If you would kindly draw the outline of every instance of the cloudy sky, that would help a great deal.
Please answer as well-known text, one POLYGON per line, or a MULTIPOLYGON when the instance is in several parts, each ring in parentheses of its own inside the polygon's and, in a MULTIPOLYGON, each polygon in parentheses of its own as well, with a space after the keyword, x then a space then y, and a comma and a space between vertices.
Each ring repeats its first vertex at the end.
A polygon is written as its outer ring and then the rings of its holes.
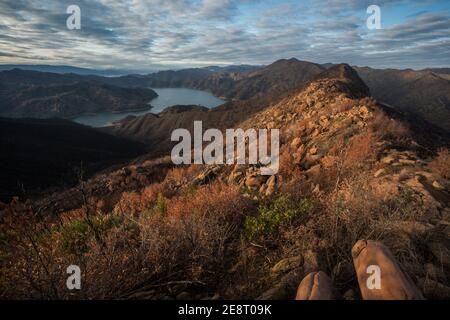
POLYGON ((114 68, 140 71, 213 65, 242 64, 268 64, 278 59, 294 57, 319 63, 334 63, 345 62, 355 65, 383 68, 390 67, 403 68, 450 67, 450 0, 291 0, 287 1, 271 0, 70 0, 0 0, 0 64, 40 64, 69 65, 99 69, 114 68), (376 3, 381 9, 381 30, 369 30, 366 25, 367 7, 376 3), (67 30, 67 6, 77 4, 81 10, 81 30, 67 30))

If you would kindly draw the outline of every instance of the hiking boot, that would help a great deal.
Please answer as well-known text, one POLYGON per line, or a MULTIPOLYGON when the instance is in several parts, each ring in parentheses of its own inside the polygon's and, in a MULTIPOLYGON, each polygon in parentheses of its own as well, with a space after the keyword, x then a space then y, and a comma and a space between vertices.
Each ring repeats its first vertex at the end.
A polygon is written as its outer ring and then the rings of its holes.
POLYGON ((365 240, 359 240, 354 246, 352 250, 352 254, 354 265, 357 275, 362 297, 365 300, 420 300, 424 299, 421 293, 412 281, 400 268, 390 250, 380 242, 365 240))

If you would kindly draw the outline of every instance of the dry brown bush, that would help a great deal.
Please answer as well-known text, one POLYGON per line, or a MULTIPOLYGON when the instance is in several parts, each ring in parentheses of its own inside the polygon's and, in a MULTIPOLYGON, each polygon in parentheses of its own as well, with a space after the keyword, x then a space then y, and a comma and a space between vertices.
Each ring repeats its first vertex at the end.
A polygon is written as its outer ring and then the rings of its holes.
POLYGON ((450 153, 448 149, 441 149, 440 151, 439 149, 437 156, 431 161, 429 165, 432 171, 446 179, 450 179, 450 153))
POLYGON ((349 139, 347 149, 346 147, 345 154, 343 164, 345 168, 350 168, 360 166, 365 161, 373 158, 376 154, 373 134, 371 130, 368 130, 367 132, 353 137, 349 139))
POLYGON ((238 187, 230 186, 218 182, 195 191, 192 195, 168 199, 158 196, 154 207, 138 211, 142 196, 135 194, 125 194, 121 203, 124 213, 97 215, 87 218, 84 210, 75 210, 54 221, 36 216, 30 207, 14 203, 2 218, 1 231, 5 241, 1 245, 2 263, 0 287, 1 296, 5 298, 30 298, 51 299, 90 298, 99 299, 124 297, 147 286, 159 286, 174 280, 199 281, 213 288, 219 281, 236 252, 231 249, 237 245, 240 235, 240 229, 245 213, 252 210, 252 203, 240 194, 238 187), (75 292, 68 291, 65 284, 67 278, 66 267, 72 264, 79 265, 82 271, 82 290, 75 292), (164 201, 164 213, 160 209, 161 205, 164 201), (133 208, 134 215, 129 214, 133 208))
POLYGON ((380 111, 376 111, 375 116, 371 123, 371 126, 374 133, 376 133, 377 138, 386 139, 400 140, 406 137, 410 136, 410 129, 403 123, 387 116, 384 112, 380 111))
POLYGON ((344 292, 348 289, 358 290, 352 263, 351 250, 354 244, 360 239, 367 239, 380 240, 390 248, 402 266, 415 280, 422 276, 423 265, 427 258, 422 249, 426 246, 427 239, 420 237, 411 237, 403 231, 404 223, 419 221, 432 216, 420 199, 412 190, 406 188, 398 190, 393 186, 386 185, 381 188, 376 185, 372 185, 363 172, 351 177, 343 179, 333 191, 319 196, 315 209, 310 212, 310 217, 305 224, 294 225, 286 229, 279 242, 281 249, 280 255, 285 257, 303 253, 309 250, 318 253, 321 258, 319 267, 333 276, 334 282, 339 292, 344 292))

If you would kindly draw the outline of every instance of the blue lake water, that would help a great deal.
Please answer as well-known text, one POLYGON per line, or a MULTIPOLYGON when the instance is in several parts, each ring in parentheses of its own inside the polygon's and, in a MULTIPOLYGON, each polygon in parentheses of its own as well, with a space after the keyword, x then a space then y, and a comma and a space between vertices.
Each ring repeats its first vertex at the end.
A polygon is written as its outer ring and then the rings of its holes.
POLYGON ((135 112, 127 112, 115 114, 116 113, 99 113, 95 115, 87 115, 78 117, 72 120, 78 123, 94 127, 101 127, 109 125, 113 122, 124 118, 130 115, 134 115, 136 116, 143 115, 150 112, 153 113, 158 113, 170 106, 177 105, 201 105, 209 108, 213 108, 223 104, 225 101, 221 100, 210 93, 205 91, 195 90, 183 88, 158 88, 153 89, 158 95, 158 97, 148 103, 154 107, 151 110, 135 112))

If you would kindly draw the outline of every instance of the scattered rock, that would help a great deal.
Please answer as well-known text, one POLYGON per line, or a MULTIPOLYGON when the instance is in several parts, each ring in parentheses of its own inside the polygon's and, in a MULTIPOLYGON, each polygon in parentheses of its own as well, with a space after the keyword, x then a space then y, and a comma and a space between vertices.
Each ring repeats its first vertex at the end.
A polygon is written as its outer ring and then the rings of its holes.
POLYGON ((271 176, 266 183, 267 187, 265 191, 265 196, 269 197, 276 193, 277 189, 277 180, 276 176, 271 176))
POLYGON ((294 148, 298 149, 302 143, 302 141, 300 137, 296 137, 296 139, 295 137, 291 143, 291 146, 294 148))
POLYGON ((309 154, 312 155, 316 155, 318 150, 317 147, 311 147, 313 148, 309 149, 309 154))
POLYGON ((296 256, 294 257, 286 258, 278 262, 271 270, 272 273, 284 273, 292 270, 301 267, 303 263, 303 257, 301 256, 296 256))
POLYGON ((438 190, 445 190, 445 187, 440 184, 436 179, 432 184, 433 187, 438 190))
POLYGON ((404 165, 412 165, 416 164, 416 160, 406 159, 401 159, 397 160, 400 161, 398 162, 404 165))
POLYGON ((394 157, 390 155, 388 156, 387 156, 381 159, 381 162, 385 164, 389 164, 388 165, 393 163, 395 161, 395 157, 394 157))
POLYGON ((386 170, 384 169, 379 169, 374 175, 375 178, 377 178, 385 174, 386 172, 386 170))
POLYGON ((367 107, 368 106, 362 106, 359 110, 360 113, 363 114, 368 114, 369 112, 369 111, 367 107))
POLYGON ((192 183, 195 185, 203 185, 215 179, 220 169, 219 167, 213 167, 207 169, 201 173, 195 178, 194 179, 192 183))
POLYGON ((297 288, 301 280, 301 274, 295 271, 291 271, 283 277, 272 287, 259 296, 256 300, 285 300, 294 299, 297 288))
POLYGON ((260 188, 261 186, 268 178, 267 176, 263 176, 256 173, 253 173, 245 178, 245 186, 251 188, 260 188))
POLYGON ((228 181, 231 183, 239 183, 242 179, 244 176, 244 172, 242 171, 233 170, 233 171, 230 175, 228 181))
POLYGON ((312 191, 314 194, 319 194, 321 190, 320 187, 319 183, 318 185, 317 183, 316 185, 312 191))

